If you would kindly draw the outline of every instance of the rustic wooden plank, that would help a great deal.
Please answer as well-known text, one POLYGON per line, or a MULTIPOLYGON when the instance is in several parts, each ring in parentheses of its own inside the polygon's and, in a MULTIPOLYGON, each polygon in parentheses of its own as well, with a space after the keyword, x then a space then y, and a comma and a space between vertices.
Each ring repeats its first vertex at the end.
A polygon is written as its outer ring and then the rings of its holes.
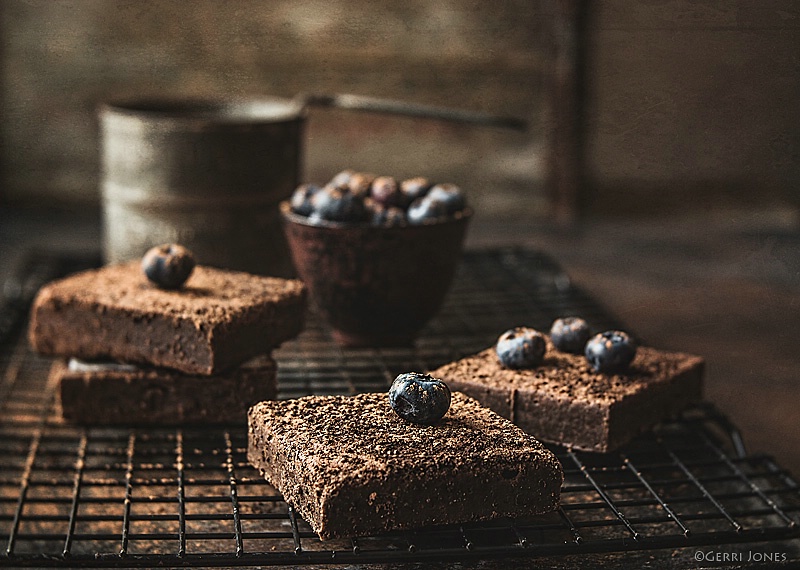
POLYGON ((547 94, 552 117, 549 133, 548 164, 548 180, 555 221, 563 225, 571 225, 578 219, 584 175, 584 121, 585 87, 584 80, 586 59, 585 40, 589 4, 584 0, 554 0, 553 5, 554 20, 552 33, 553 69, 547 94))

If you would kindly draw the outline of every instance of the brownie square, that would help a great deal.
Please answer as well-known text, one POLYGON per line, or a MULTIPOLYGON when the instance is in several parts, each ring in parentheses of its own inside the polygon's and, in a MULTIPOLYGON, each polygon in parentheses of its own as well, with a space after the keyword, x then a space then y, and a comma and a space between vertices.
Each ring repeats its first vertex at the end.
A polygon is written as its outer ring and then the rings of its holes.
POLYGON ((29 334, 31 345, 42 354, 79 358, 85 360, 115 360, 167 367, 189 374, 211 375, 240 364, 299 334, 305 324, 306 292, 302 282, 197 266, 182 290, 161 290, 147 281, 137 261, 84 272, 52 283, 40 290, 33 304, 29 334))
POLYGON ((353 396, 313 396, 278 402, 261 402, 249 410, 248 459, 301 515, 322 539, 367 535, 398 529, 541 514, 557 509, 564 474, 557 458, 538 441, 468 396, 454 392, 450 409, 441 422, 432 426, 416 425, 401 419, 390 407, 387 393, 372 393, 353 396))
POLYGON ((622 374, 599 374, 590 367, 584 356, 560 352, 549 341, 542 366, 528 370, 513 370, 501 367, 493 347, 472 356, 444 365, 430 373, 443 380, 453 389, 464 392, 541 440, 588 451, 605 452, 613 450, 633 439, 636 435, 701 398, 704 362, 701 357, 681 353, 661 351, 650 347, 639 347, 629 370, 622 374))
POLYGON ((164 369, 132 365, 104 364, 88 364, 73 359, 68 363, 58 359, 51 367, 51 380, 57 384, 57 406, 63 421, 85 425, 142 425, 157 426, 223 424, 244 425, 249 407, 262 400, 275 398, 277 393, 276 364, 270 357, 262 356, 232 370, 213 376, 188 375, 164 369))

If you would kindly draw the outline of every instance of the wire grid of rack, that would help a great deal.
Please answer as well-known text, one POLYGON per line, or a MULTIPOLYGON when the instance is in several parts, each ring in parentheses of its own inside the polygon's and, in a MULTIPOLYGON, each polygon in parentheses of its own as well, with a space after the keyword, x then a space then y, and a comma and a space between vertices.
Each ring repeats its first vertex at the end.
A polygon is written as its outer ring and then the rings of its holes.
MULTIPOLYGON (((712 405, 702 404, 661 425, 615 454, 593 454, 552 447, 566 469, 561 505, 557 512, 534 518, 438 527, 348 540, 321 541, 282 498, 246 461, 247 430, 242 426, 223 428, 135 429, 83 428, 61 424, 53 415, 53 388, 46 379, 50 361, 30 352, 17 324, 8 319, 0 323, 0 369, 0 565, 29 566, 77 565, 102 567, 211 566, 442 561, 628 551, 790 539, 799 536, 800 489, 793 478, 768 456, 747 456, 737 431, 712 405)), ((507 327, 522 324, 544 328, 557 316, 581 314, 601 329, 619 325, 586 294, 573 286, 554 261, 535 251, 512 249, 468 252, 445 307, 412 348, 343 350, 333 343, 327 327, 312 315, 306 332, 277 351, 281 399, 315 393, 351 393, 385 389, 397 372, 431 368, 486 347, 507 327)), ((5 304, 7 314, 21 309, 40 282, 87 263, 39 255, 26 269, 25 278, 9 289, 18 295, 5 304)))

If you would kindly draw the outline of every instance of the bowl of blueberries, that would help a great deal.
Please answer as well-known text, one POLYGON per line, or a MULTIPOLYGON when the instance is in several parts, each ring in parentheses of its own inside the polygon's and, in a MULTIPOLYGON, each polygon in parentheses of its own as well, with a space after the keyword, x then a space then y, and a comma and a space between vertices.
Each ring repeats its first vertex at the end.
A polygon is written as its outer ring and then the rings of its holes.
POLYGON ((295 269, 308 288, 312 302, 331 327, 336 341, 345 346, 399 346, 411 344, 425 324, 438 312, 449 289, 460 259, 464 240, 472 211, 467 205, 464 193, 457 185, 448 183, 434 184, 422 177, 399 180, 345 169, 324 185, 304 184, 297 188, 290 200, 280 204, 285 232, 295 269))

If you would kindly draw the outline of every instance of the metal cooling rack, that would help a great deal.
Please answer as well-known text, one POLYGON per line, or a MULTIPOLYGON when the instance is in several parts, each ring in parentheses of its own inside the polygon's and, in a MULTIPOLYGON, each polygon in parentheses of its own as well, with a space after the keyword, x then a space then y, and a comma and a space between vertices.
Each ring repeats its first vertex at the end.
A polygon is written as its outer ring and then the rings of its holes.
MULTIPOLYGON (((246 430, 243 426, 209 429, 85 429, 59 424, 52 414, 53 390, 46 379, 50 362, 28 350, 18 319, 5 318, 0 325, 0 565, 126 567, 207 566, 444 561, 614 552, 791 539, 799 536, 800 488, 788 473, 767 456, 747 456, 737 430, 710 405, 698 406, 640 438, 619 453, 599 455, 554 448, 566 471, 560 510, 543 517, 441 527, 323 543, 246 461, 246 430)), ((317 393, 350 393, 385 389, 397 372, 431 368, 488 346, 502 330, 521 323, 546 328, 557 315, 581 314, 601 328, 618 326, 600 306, 575 287, 552 260, 535 252, 516 249, 467 253, 443 313, 425 330, 414 349, 342 350, 333 343, 326 327, 312 316, 307 331, 278 350, 280 398, 317 393)), ((7 287, 3 315, 20 314, 39 283, 67 270, 96 262, 34 255, 20 282, 7 287)))

